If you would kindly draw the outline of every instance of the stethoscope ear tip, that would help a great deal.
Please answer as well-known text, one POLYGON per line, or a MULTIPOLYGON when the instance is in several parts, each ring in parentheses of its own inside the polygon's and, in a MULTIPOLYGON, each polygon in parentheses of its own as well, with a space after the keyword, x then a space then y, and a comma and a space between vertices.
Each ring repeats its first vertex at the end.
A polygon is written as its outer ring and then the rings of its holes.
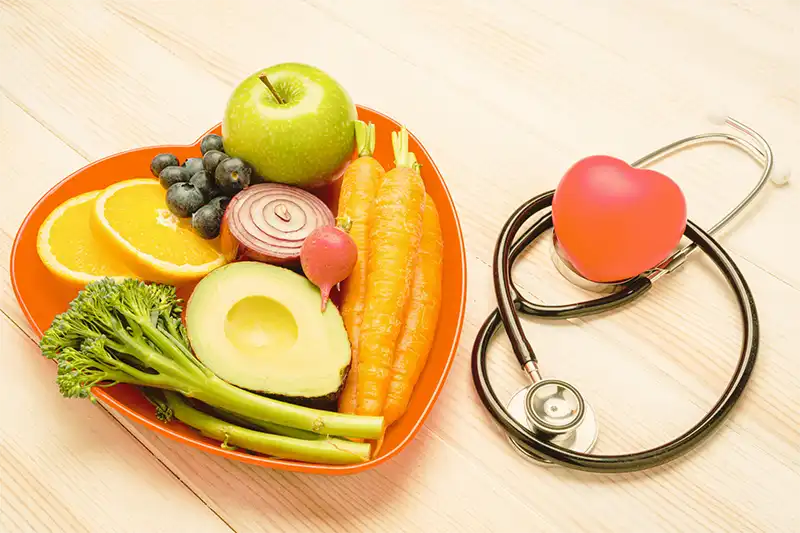
POLYGON ((791 174, 791 168, 787 165, 780 165, 782 166, 775 165, 771 173, 770 179, 774 184, 779 186, 783 186, 789 183, 791 174))

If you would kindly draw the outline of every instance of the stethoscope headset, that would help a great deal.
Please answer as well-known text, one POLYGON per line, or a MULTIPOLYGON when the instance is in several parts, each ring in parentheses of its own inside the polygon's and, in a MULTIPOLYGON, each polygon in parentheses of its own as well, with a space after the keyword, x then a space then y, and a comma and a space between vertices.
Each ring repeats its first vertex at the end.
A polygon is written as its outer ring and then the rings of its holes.
POLYGON ((666 463, 685 454, 706 439, 724 420, 744 391, 755 364, 759 345, 759 325, 756 305, 747 282, 731 257, 712 236, 740 213, 760 192, 770 177, 780 186, 788 181, 788 173, 773 175, 773 152, 766 140, 752 129, 727 116, 716 120, 746 134, 749 139, 726 133, 708 133, 684 138, 654 151, 630 165, 641 168, 687 147, 703 143, 724 142, 745 151, 763 167, 759 181, 746 197, 713 227, 705 231, 690 220, 686 221, 684 234, 692 243, 674 252, 656 267, 619 283, 594 282, 579 274, 560 249, 558 235, 553 234, 553 261, 558 271, 569 280, 582 288, 605 294, 597 299, 565 305, 541 305, 526 299, 516 289, 511 278, 512 266, 521 253, 541 235, 553 227, 552 211, 541 215, 538 220, 517 238, 517 234, 527 220, 552 207, 555 190, 545 192, 525 202, 514 211, 504 225, 496 243, 493 264, 493 278, 497 307, 487 318, 479 330, 472 350, 472 372, 474 385, 484 406, 507 435, 515 450, 536 462, 592 472, 619 473, 647 469, 666 463), (599 313, 620 307, 644 295, 656 280, 674 271, 698 248, 710 258, 722 274, 736 297, 743 325, 743 334, 739 360, 725 390, 707 414, 683 434, 659 446, 634 453, 614 455, 589 454, 597 442, 598 426, 594 411, 577 389, 566 381, 542 377, 537 357, 522 328, 518 312, 544 319, 570 319, 599 313), (495 393, 487 374, 487 353, 493 336, 501 326, 505 329, 515 356, 532 382, 515 393, 505 406, 495 393))

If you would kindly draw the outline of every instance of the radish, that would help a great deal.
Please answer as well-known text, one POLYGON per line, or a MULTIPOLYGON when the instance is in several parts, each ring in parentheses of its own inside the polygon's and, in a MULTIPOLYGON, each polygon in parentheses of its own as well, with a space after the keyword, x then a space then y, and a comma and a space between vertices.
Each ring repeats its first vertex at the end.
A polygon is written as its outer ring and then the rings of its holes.
POLYGON ((306 277, 320 289, 322 300, 321 309, 324 313, 333 286, 347 278, 354 269, 358 254, 357 246, 352 238, 347 232, 349 224, 345 224, 345 230, 338 226, 324 226, 316 228, 305 239, 300 251, 300 258, 302 269, 306 277))

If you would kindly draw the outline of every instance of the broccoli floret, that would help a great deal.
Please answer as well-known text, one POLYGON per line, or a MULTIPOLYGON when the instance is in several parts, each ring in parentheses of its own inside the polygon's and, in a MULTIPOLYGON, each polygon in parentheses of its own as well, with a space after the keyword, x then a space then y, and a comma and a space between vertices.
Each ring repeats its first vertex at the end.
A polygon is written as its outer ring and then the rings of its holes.
POLYGON ((87 285, 64 313, 58 316, 43 336, 40 344, 43 355, 59 360, 57 383, 63 395, 70 397, 88 397, 91 387, 124 383, 184 389, 185 382, 206 375, 189 358, 188 344, 164 334, 158 327, 158 320, 173 322, 172 328, 177 331, 176 319, 180 323, 180 308, 173 288, 165 285, 147 284, 134 280, 118 283, 111 280, 102 280, 87 285))

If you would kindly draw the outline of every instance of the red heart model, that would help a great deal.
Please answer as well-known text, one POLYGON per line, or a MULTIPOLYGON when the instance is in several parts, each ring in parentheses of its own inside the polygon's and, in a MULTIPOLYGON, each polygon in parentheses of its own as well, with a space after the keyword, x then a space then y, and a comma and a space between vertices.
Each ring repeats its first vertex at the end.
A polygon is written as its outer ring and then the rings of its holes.
POLYGON ((596 282, 617 282, 636 276, 657 265, 667 257, 678 244, 686 227, 687 211, 684 195, 676 183, 665 175, 649 169, 638 169, 621 160, 608 156, 590 156, 579 161, 566 172, 555 191, 552 206, 554 230, 562 250, 574 268, 586 279, 596 282))

